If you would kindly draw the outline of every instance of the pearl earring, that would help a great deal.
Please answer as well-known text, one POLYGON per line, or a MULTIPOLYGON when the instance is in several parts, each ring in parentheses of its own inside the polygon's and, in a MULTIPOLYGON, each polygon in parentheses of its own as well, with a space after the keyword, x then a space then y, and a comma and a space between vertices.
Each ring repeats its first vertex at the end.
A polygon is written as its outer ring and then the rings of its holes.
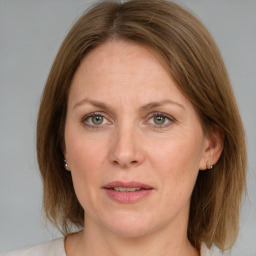
POLYGON ((66 159, 64 159, 64 166, 67 171, 68 169, 68 165, 66 159))
POLYGON ((209 165, 208 162, 206 166, 208 170, 209 170, 213 169, 213 165, 209 165))

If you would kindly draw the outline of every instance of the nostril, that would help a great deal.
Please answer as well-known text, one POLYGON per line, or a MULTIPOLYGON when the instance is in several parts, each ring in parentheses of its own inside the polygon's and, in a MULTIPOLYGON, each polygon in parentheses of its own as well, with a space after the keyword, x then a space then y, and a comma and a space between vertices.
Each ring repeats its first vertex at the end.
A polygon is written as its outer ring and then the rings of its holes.
POLYGON ((118 162, 118 161, 117 162, 116 160, 112 162, 116 165, 120 164, 118 162))
POLYGON ((138 161, 136 160, 124 162, 119 161, 121 162, 117 161, 119 160, 115 160, 114 159, 113 164, 117 166, 118 165, 119 167, 119 165, 124 167, 128 167, 130 164, 130 166, 133 165, 137 165, 138 163, 138 161))

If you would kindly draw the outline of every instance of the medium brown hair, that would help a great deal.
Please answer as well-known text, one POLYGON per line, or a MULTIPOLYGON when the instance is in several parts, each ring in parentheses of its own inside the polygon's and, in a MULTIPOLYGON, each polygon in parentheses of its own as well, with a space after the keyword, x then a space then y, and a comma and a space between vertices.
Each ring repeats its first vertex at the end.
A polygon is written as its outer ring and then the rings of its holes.
POLYGON ((49 220, 54 224, 65 234, 69 232, 72 224, 82 228, 84 221, 84 211, 79 203, 75 194, 70 173, 65 170, 63 164, 64 157, 62 150, 64 143, 64 134, 68 95, 72 79, 75 72, 84 56, 94 48, 110 39, 119 39, 131 41, 151 48, 163 58, 168 66, 171 74, 180 90, 192 103, 200 117, 205 131, 210 132, 217 127, 222 130, 225 136, 223 150, 220 158, 213 170, 199 172, 198 178, 192 194, 188 228, 188 237, 191 243, 198 249, 203 241, 209 247, 214 244, 223 250, 232 246, 236 239, 239 227, 239 216, 242 194, 245 187, 246 171, 246 150, 244 130, 228 75, 220 53, 213 39, 201 22, 190 13, 176 4, 162 0, 134 0, 123 3, 108 1, 102 2, 96 5, 83 15, 74 25, 63 42, 51 69, 43 94, 40 107, 37 126, 37 150, 39 167, 43 178, 44 194, 44 209, 49 220))

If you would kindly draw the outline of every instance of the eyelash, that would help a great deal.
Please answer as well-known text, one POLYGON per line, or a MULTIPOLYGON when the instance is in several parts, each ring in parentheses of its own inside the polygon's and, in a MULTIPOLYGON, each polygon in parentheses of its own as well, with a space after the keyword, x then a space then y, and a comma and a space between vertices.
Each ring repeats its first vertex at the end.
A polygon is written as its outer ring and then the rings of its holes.
MULTIPOLYGON (((165 128, 171 125, 175 120, 172 116, 166 114, 161 112, 154 112, 150 114, 149 115, 146 122, 147 122, 151 119, 155 117, 162 117, 168 119, 168 123, 166 124, 161 125, 153 124, 152 125, 154 128, 159 129, 165 128)), ((94 112, 87 115, 82 118, 81 123, 86 126, 93 129, 103 128, 103 125, 97 125, 89 124, 88 121, 89 118, 97 116, 101 117, 105 119, 107 119, 102 113, 98 112, 94 112)))
POLYGON ((83 117, 81 121, 82 124, 89 127, 94 129, 95 128, 102 128, 101 125, 96 125, 88 124, 87 121, 89 118, 97 116, 101 117, 106 119, 104 115, 103 115, 99 112, 95 112, 91 113, 83 117))
POLYGON ((162 117, 167 119, 168 121, 168 123, 162 125, 152 124, 154 128, 160 129, 165 128, 171 125, 175 120, 172 116, 166 114, 161 112, 154 112, 150 114, 148 120, 147 118, 147 122, 151 119, 155 117, 162 117))

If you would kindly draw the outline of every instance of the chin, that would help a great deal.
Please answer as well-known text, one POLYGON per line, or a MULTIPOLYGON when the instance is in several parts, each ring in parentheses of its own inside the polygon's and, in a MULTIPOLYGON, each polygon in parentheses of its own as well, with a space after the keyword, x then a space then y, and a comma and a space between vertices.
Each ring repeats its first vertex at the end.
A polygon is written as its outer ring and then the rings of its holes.
POLYGON ((107 221, 107 224, 105 221, 105 228, 106 228, 114 234, 124 238, 136 238, 144 236, 151 233, 155 230, 156 230, 158 225, 156 225, 157 223, 150 218, 145 217, 145 215, 143 216, 138 216, 136 213, 135 215, 129 214, 125 214, 121 215, 117 216, 119 217, 115 217, 115 221, 113 221, 113 219, 107 221), (154 225, 151 224, 154 223, 154 225))

